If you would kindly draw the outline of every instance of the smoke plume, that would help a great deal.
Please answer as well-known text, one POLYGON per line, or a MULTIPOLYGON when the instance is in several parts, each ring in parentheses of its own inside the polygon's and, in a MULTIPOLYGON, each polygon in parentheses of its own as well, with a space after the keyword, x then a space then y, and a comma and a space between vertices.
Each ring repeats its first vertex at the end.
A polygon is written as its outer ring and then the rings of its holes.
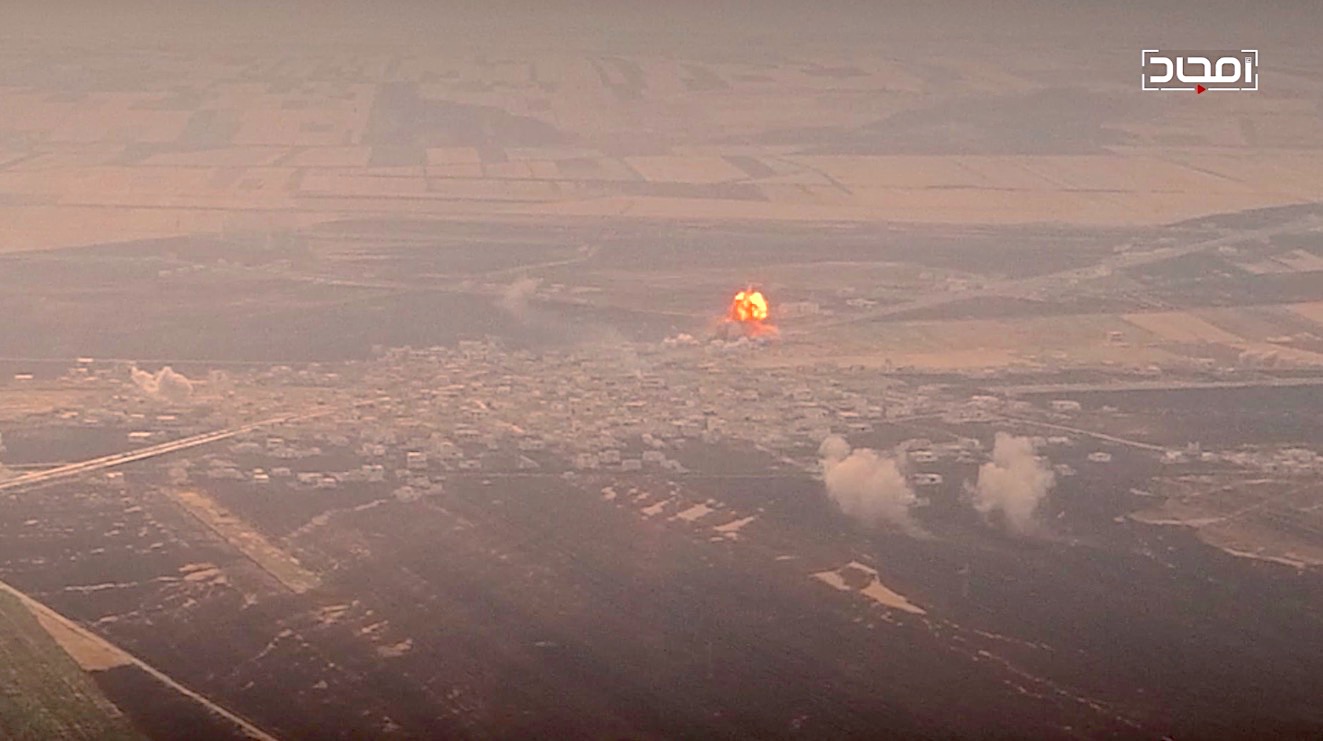
POLYGON ((973 488, 973 507, 989 518, 995 512, 999 512, 1006 528, 1013 533, 1022 534, 1030 532, 1036 527, 1036 511, 1055 483, 1054 474, 1045 460, 1036 456, 1033 443, 1028 437, 1019 437, 1003 432, 997 432, 990 461, 979 468, 977 483, 973 488))
POLYGON ((892 457, 871 449, 853 449, 842 437, 833 435, 823 440, 819 452, 828 496, 843 513, 870 525, 886 523, 911 529, 915 527, 910 515, 910 509, 916 501, 916 497, 906 478, 904 457, 892 457))
POLYGON ((524 318, 528 312, 529 300, 536 292, 542 280, 536 278, 526 277, 518 280, 506 287, 497 303, 500 308, 517 318, 524 318))
POLYGON ((185 401, 193 394, 193 383, 183 375, 175 371, 169 366, 165 366, 154 374, 134 367, 131 372, 131 377, 134 384, 147 395, 153 398, 174 403, 181 403, 185 401))

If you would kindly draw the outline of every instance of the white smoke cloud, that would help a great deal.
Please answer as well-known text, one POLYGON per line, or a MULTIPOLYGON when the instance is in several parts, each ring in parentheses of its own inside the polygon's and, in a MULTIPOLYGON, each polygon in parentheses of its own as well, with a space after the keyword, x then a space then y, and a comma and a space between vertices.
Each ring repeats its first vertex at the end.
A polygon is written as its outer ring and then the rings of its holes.
POLYGON ((1036 526, 1036 514, 1039 506, 1055 484, 1055 477, 1051 468, 1045 460, 1036 456, 1033 441, 1027 437, 1019 437, 1003 432, 997 432, 995 438, 991 461, 980 466, 977 482, 972 490, 974 508, 986 516, 999 512, 1007 529, 1016 534, 1030 533, 1036 526))
POLYGON ((529 300, 536 292, 541 283, 541 279, 526 277, 518 280, 506 287, 497 303, 500 308, 518 318, 527 316, 529 300))
POLYGON ((183 375, 175 371, 169 366, 165 366, 154 374, 135 367, 131 369, 131 377, 134 384, 147 395, 153 398, 174 403, 181 403, 185 401, 193 394, 193 383, 183 375))
POLYGON ((819 448, 819 456, 825 463, 829 461, 839 461, 843 460, 850 455, 852 449, 848 442, 842 437, 838 435, 831 435, 824 439, 819 448))
POLYGON ((819 452, 828 496, 843 513, 870 525, 886 523, 899 526, 908 530, 916 529, 909 511, 917 499, 907 479, 903 454, 897 457, 888 456, 871 449, 853 449, 842 437, 833 435, 826 438, 820 446, 819 452))

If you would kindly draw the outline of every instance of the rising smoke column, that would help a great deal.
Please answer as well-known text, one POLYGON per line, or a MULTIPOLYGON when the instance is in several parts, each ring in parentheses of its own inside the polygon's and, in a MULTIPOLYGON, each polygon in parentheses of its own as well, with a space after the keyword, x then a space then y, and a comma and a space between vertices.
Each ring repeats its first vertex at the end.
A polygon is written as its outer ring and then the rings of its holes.
POLYGON ((909 511, 917 499, 905 476, 905 458, 888 456, 871 449, 853 449, 842 437, 833 435, 824 440, 819 451, 827 495, 844 514, 870 525, 886 523, 908 529, 916 529, 909 511))
POLYGON ((525 320, 529 313, 529 301, 535 294, 541 283, 539 278, 526 277, 517 280, 505 288, 497 302, 499 307, 516 318, 525 320))
POLYGON ((974 508, 987 517, 1000 511, 1005 527, 1011 532, 1022 535, 1035 529, 1037 508, 1055 484, 1055 476, 1045 460, 1036 456, 1033 443, 1029 438, 998 431, 995 438, 991 461, 980 466, 976 485, 972 489, 974 508))
POLYGON ((147 395, 153 398, 174 403, 181 403, 185 401, 193 394, 193 383, 183 375, 175 371, 169 366, 165 366, 154 374, 135 367, 131 369, 131 377, 134 384, 147 395))

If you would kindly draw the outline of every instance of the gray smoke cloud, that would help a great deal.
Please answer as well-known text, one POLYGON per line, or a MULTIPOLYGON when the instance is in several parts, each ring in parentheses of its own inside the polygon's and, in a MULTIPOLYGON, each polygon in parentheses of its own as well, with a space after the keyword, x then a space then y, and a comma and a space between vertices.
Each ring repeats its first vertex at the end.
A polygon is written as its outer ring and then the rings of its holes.
POLYGON ((852 449, 848 442, 839 436, 832 435, 826 438, 821 445, 819 451, 827 495, 844 514, 870 525, 889 523, 909 530, 916 529, 909 511, 917 500, 905 474, 905 460, 903 455, 892 457, 871 449, 852 449))
POLYGON ((544 282, 541 278, 523 277, 504 287, 495 302, 497 307, 542 337, 558 339, 572 345, 580 352, 608 356, 637 372, 644 372, 646 364, 639 356, 633 342, 615 326, 581 316, 570 319, 555 305, 554 291, 542 297, 547 304, 547 311, 533 311, 530 305, 544 282))
POLYGON ((174 403, 181 403, 185 401, 193 394, 193 383, 183 375, 175 371, 169 366, 165 366, 154 374, 135 367, 131 370, 131 377, 134 384, 147 395, 153 398, 174 403))
POLYGON ((1035 529, 1037 509, 1056 482, 1048 462, 1037 456, 1032 439, 998 431, 995 438, 991 461, 980 466, 977 482, 972 491, 974 508, 987 517, 999 512, 1007 529, 1016 534, 1030 533, 1035 529))
POLYGON ((529 300, 536 292, 541 283, 540 279, 528 277, 517 280, 506 288, 497 302, 499 307, 517 318, 522 318, 527 315, 529 300))

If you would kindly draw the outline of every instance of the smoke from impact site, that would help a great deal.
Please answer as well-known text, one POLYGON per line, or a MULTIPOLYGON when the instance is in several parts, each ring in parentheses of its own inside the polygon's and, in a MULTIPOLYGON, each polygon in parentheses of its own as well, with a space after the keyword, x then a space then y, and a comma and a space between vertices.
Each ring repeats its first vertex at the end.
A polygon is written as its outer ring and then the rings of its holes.
POLYGON ((498 299, 497 303, 499 307, 515 318, 523 320, 528 318, 530 310, 529 302, 536 293, 541 284, 541 279, 529 277, 525 277, 517 280, 505 288, 498 299))
MULTIPOLYGON (((864 448, 854 448, 842 437, 833 434, 820 443, 819 456, 827 496, 842 513, 869 526, 888 524, 913 532, 921 532, 911 513, 918 499, 909 481, 908 461, 903 451, 890 453, 864 448)), ((971 504, 989 523, 999 524, 1013 535, 1033 534, 1038 528, 1038 510, 1055 484, 1055 476, 1048 462, 1037 455, 1031 438, 997 432, 990 459, 979 468, 976 483, 965 482, 971 504)))
POLYGON ((172 403, 181 403, 189 399, 193 392, 193 384, 187 377, 175 371, 169 366, 165 366, 154 374, 135 367, 131 369, 131 378, 134 384, 149 397, 172 403))
POLYGON ((1037 456, 1032 439, 1003 432, 996 432, 991 460, 980 467, 976 484, 971 489, 974 508, 989 519, 998 513, 1007 530, 1016 534, 1026 534, 1036 529, 1038 508, 1055 484, 1055 476, 1045 460, 1037 456))
POLYGON ((843 513, 868 525, 889 524, 908 529, 915 528, 910 512, 917 498, 907 479, 904 453, 893 456, 864 448, 853 449, 842 437, 833 435, 825 439, 819 449, 819 453, 827 495, 843 513))

